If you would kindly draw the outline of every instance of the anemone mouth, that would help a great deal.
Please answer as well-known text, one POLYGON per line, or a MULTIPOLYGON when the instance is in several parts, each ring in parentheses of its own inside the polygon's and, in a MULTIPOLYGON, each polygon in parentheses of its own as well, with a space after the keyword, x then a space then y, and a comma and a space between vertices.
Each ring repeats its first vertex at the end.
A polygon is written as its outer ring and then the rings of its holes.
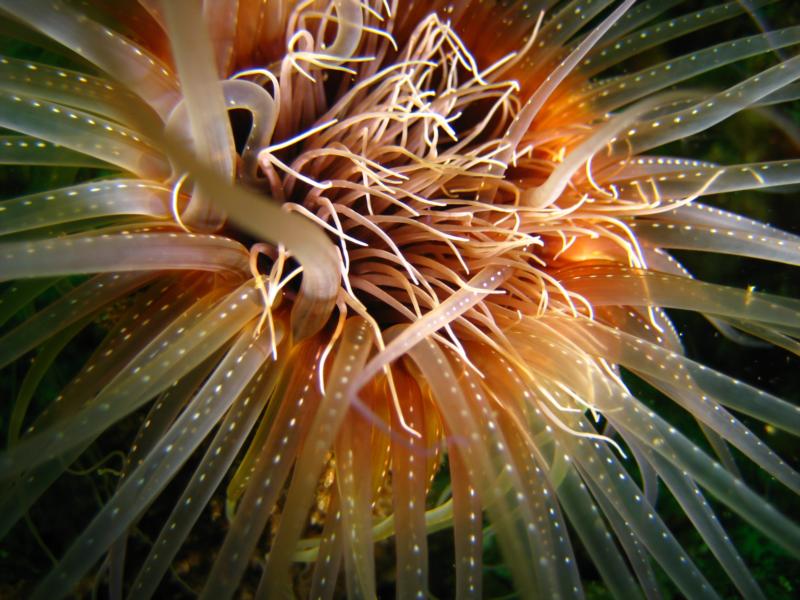
MULTIPOLYGON (((312 28, 316 36, 300 26, 287 32, 289 52, 269 69, 250 68, 233 75, 223 85, 231 119, 237 119, 233 134, 237 150, 237 179, 267 195, 288 212, 298 213, 320 227, 337 246, 345 293, 361 306, 380 328, 420 318, 458 290, 469 287, 469 279, 494 260, 519 273, 507 302, 494 303, 489 296, 484 304, 510 314, 532 311, 531 297, 548 298, 548 288, 564 297, 555 310, 590 313, 587 301, 573 299, 547 272, 549 259, 557 259, 566 248, 561 230, 564 218, 579 206, 542 211, 520 205, 524 189, 541 185, 569 147, 577 144, 582 136, 578 130, 511 152, 509 133, 524 104, 519 82, 511 77, 521 59, 519 52, 510 52, 492 63, 481 64, 450 24, 432 12, 396 42, 390 30, 366 29, 359 43, 370 55, 334 56, 326 48, 327 26, 312 28), (260 86, 231 86, 243 81, 260 86), (285 99, 303 98, 295 104, 285 99), (534 285, 543 291, 530 293, 534 285)), ((266 248, 261 242, 229 225, 225 231, 244 243, 257 255, 266 248)), ((270 250, 271 260, 251 256, 252 273, 264 275, 274 266, 275 250, 270 250)), ((301 276, 283 288, 294 296, 301 276)), ((525 39, 525 48, 534 45, 535 31, 525 39)), ((545 298, 534 307, 540 313, 547 310, 545 298)), ((179 105, 169 120, 184 109, 179 105)))

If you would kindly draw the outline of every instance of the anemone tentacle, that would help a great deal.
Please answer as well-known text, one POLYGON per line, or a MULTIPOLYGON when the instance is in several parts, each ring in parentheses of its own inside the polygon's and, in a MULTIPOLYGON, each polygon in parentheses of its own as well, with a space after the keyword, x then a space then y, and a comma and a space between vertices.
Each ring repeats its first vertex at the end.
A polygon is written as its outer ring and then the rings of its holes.
POLYGON ((112 597, 149 598, 172 593, 200 532, 214 528, 219 544, 187 571, 193 593, 214 600, 242 593, 258 598, 484 597, 498 578, 526 598, 584 598, 588 563, 614 598, 660 597, 663 575, 685 597, 769 597, 718 519, 711 497, 795 557, 800 556, 800 526, 763 499, 752 470, 793 494, 800 493, 798 466, 757 437, 762 427, 781 444, 800 435, 800 409, 794 402, 704 365, 685 345, 679 310, 701 314, 722 336, 750 347, 800 356, 800 299, 779 295, 694 278, 691 252, 755 259, 789 271, 800 265, 800 235, 727 209, 727 194, 770 191, 775 206, 800 185, 797 129, 781 111, 800 96, 800 26, 766 29, 757 11, 789 10, 781 0, 731 1, 694 10, 689 0, 538 0, 278 0, 75 2, 71 0, 0 0, 0 29, 19 39, 0 48, 0 173, 13 182, 32 173, 26 189, 0 202, 0 366, 15 375, 37 353, 8 409, 7 447, 0 455, 0 530, 9 540, 75 471, 108 447, 125 457, 98 510, 50 569, 22 592, 34 598, 60 597, 104 580, 112 597), (769 142, 740 156, 678 157, 679 150, 714 136, 725 121, 747 118, 770 130, 769 142), (662 508, 665 491, 721 567, 720 575, 702 563, 662 508), (61 362, 73 364, 69 382, 47 397, 61 362), (81 339, 103 334, 92 353, 69 357, 81 339), (445 561, 455 566, 444 583, 432 574, 445 561), (447 552, 432 533, 452 530, 447 552), (499 549, 505 566, 490 564, 499 549))

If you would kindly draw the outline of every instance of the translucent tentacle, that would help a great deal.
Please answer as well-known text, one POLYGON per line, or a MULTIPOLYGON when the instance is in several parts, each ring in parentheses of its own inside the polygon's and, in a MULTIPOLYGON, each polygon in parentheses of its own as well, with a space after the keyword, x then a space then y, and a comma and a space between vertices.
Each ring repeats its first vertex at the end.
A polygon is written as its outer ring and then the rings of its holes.
POLYGON ((582 70, 593 63, 595 56, 605 57, 608 52, 606 48, 613 45, 632 31, 638 29, 684 0, 650 0, 638 4, 630 9, 609 31, 608 35, 595 47, 595 51, 582 62, 582 70))
POLYGON ((741 480, 733 476, 703 453, 692 443, 656 416, 647 416, 648 424, 645 426, 640 417, 631 417, 620 412, 616 414, 623 420, 640 421, 635 424, 631 423, 631 431, 642 441, 652 440, 653 436, 665 442, 655 445, 658 452, 676 466, 685 470, 701 485, 745 519, 792 553, 800 553, 800 530, 797 526, 745 486, 741 480))
POLYGON ((644 221, 644 219, 630 224, 631 230, 635 232, 642 244, 663 248, 704 251, 756 258, 800 266, 800 237, 795 239, 775 238, 729 229, 644 221))
POLYGON ((613 542, 596 504, 593 501, 584 484, 574 470, 569 469, 558 490, 558 498, 572 525, 589 553, 604 582, 615 597, 635 599, 641 598, 641 591, 634 580, 624 559, 613 542))
MULTIPOLYGON (((683 549, 663 523, 653 507, 646 502, 641 492, 612 453, 599 442, 560 436, 563 445, 576 460, 584 480, 596 498, 603 497, 635 531, 635 535, 664 569, 683 593, 690 597, 697 594, 710 598, 718 598, 706 579, 689 559, 683 549)), ((575 425, 582 430, 588 430, 589 426, 583 421, 575 425)))
POLYGON ((239 172, 241 177, 256 178, 258 166, 258 153, 271 142, 277 119, 277 109, 273 97, 262 87, 250 82, 242 80, 231 80, 223 82, 223 88, 227 109, 241 108, 250 111, 253 119, 253 123, 242 153, 243 164, 239 172))
POLYGON ((89 113, 20 93, 13 93, 2 91, 0 95, 0 125, 11 130, 30 135, 113 164, 124 170, 145 178, 163 179, 169 173, 169 166, 160 154, 134 130, 89 113))
POLYGON ((403 428, 395 413, 392 422, 393 436, 397 436, 392 445, 392 485, 396 538, 397 599, 407 600, 428 597, 428 550, 425 517, 427 472, 426 452, 432 442, 426 435, 425 426, 426 420, 425 407, 418 387, 403 379, 409 377, 396 372, 393 376, 396 387, 408 391, 403 400, 403 408, 407 425, 421 434, 419 439, 403 428))
POLYGON ((581 166, 588 161, 600 150, 632 123, 664 102, 666 98, 656 97, 644 101, 627 109, 604 124, 598 127, 593 134, 570 151, 569 155, 555 168, 542 185, 525 190, 522 194, 521 201, 524 205, 536 208, 547 208, 559 199, 569 183, 571 178, 581 166))
MULTIPOLYGON (((256 375, 232 407, 220 425, 218 431, 184 491, 162 529, 129 592, 129 598, 151 598, 176 554, 232 464, 274 389, 280 369, 273 365, 256 375)), ((279 336, 284 333, 278 329, 279 336)))
POLYGON ((225 180, 206 168, 171 138, 167 137, 163 141, 173 159, 212 197, 218 199, 230 222, 255 237, 277 245, 281 244, 303 265, 303 275, 299 294, 293 302, 291 322, 293 339, 299 340, 318 332, 327 321, 335 305, 340 286, 341 272, 339 255, 334 245, 315 224, 298 215, 290 214, 279 207, 265 201, 257 194, 240 187, 232 187, 225 180))
POLYGON ((334 490, 329 506, 325 525, 321 536, 321 540, 312 578, 311 592, 308 597, 321 600, 331 600, 336 590, 336 584, 342 556, 342 538, 345 534, 341 527, 341 514, 338 495, 334 490))
POLYGON ((363 11, 361 3, 357 0, 334 0, 333 3, 337 14, 336 21, 337 27, 335 39, 329 47, 321 47, 326 54, 336 58, 330 62, 335 65, 341 64, 354 55, 361 40, 363 24, 363 11))
POLYGON ((500 155, 502 161, 507 162, 520 143, 524 134, 530 129, 531 124, 538 113, 555 90, 589 52, 592 48, 614 23, 618 21, 633 4, 633 0, 626 0, 587 35, 581 42, 555 69, 551 70, 545 80, 530 97, 514 119, 505 137, 505 141, 509 144, 508 149, 500 155))
POLYGON ((142 103, 139 98, 126 89, 109 80, 79 72, 50 66, 46 64, 7 57, 0 57, 0 88, 12 93, 20 93, 41 100, 46 100, 126 124, 130 103, 142 103))
MULTIPOLYGON (((480 301, 502 283, 511 271, 508 267, 494 268, 487 267, 470 280, 464 288, 453 294, 446 300, 405 329, 382 351, 370 360, 348 388, 350 395, 355 396, 358 390, 381 371, 384 367, 404 354, 411 348, 426 339, 432 334, 453 321, 480 301)), ((354 400, 357 406, 360 401, 354 400)))
POLYGON ((722 92, 706 98, 690 107, 668 114, 641 122, 627 132, 615 145, 615 151, 623 155, 629 153, 639 154, 657 146, 692 135, 704 130, 745 109, 762 98, 780 89, 796 80, 800 77, 800 56, 795 56, 761 72, 722 92))
POLYGON ((66 327, 100 310, 121 296, 142 286, 155 277, 152 273, 129 273, 100 275, 80 285, 5 334, 0 339, 0 366, 4 366, 23 355, 66 327))
MULTIPOLYGON (((147 293, 143 294, 102 343, 77 375, 57 398, 37 418, 32 427, 27 430, 28 435, 35 429, 49 426, 75 414, 109 382, 115 374, 122 370, 153 336, 194 302, 193 296, 183 291, 168 293, 160 286, 155 286, 147 293), (150 319, 151 328, 140 327, 142 309, 146 307, 148 302, 159 310, 150 319)), ((21 474, 4 488, 0 503, 0 533, 4 533, 19 520, 38 497, 73 463, 90 443, 85 441, 75 449, 67 452, 58 459, 47 462, 21 474)), ((204 282, 200 280, 196 286, 187 286, 187 290, 202 295, 204 282)), ((205 302, 201 300, 197 303, 202 306, 205 302)))
POLYGON ((682 371, 704 392, 718 401, 724 406, 748 415, 795 435, 800 435, 800 408, 772 395, 675 353, 665 351, 657 346, 639 338, 626 335, 614 329, 605 329, 601 324, 583 323, 594 340, 606 344, 609 354, 605 356, 620 364, 636 364, 639 370, 655 373, 660 364, 674 366, 675 371, 670 371, 670 377, 682 371), (640 356, 642 349, 646 349, 652 359, 640 356))
POLYGON ((720 405, 716 399, 697 387, 681 362, 676 362, 676 370, 667 375, 658 365, 674 363, 669 354, 653 345, 647 345, 648 351, 645 361, 636 361, 629 355, 623 364, 632 369, 652 385, 663 391, 700 421, 785 485, 800 494, 800 475, 790 467, 764 444, 747 428, 720 405))
POLYGON ((48 343, 41 348, 32 361, 31 365, 22 381, 11 411, 8 421, 8 445, 12 445, 18 440, 32 399, 43 378, 64 348, 91 320, 91 316, 78 320, 49 337, 48 343))
POLYGON ((728 575, 745 598, 764 599, 765 596, 755 581, 714 514, 697 485, 662 457, 647 449, 643 449, 658 470, 660 475, 718 560, 728 575))
POLYGON ((0 244, 0 280, 86 273, 135 271, 148 270, 203 270, 234 273, 240 277, 249 274, 249 255, 239 243, 224 237, 177 233, 150 233, 93 234, 26 242, 9 242, 0 244))
POLYGON ((78 54, 107 73, 111 74, 148 103, 164 118, 178 100, 178 88, 169 70, 156 58, 130 40, 118 34, 71 8, 60 0, 3 0, 0 5, 35 28, 78 54))
POLYGON ((550 479, 552 472, 548 474, 541 459, 524 438, 529 434, 523 430, 512 420, 508 420, 503 428, 510 447, 510 455, 517 461, 517 467, 526 490, 532 514, 534 520, 529 526, 533 525, 539 532, 536 549, 540 561, 547 560, 547 566, 555 580, 555 587, 560 598, 583 598, 583 589, 561 509, 556 502, 556 491, 550 479))
POLYGON ((455 546, 456 598, 467 600, 482 598, 482 559, 483 537, 482 509, 480 497, 477 490, 470 481, 467 467, 464 463, 459 446, 453 443, 451 438, 448 448, 448 454, 453 502, 453 523, 455 546))
POLYGON ((269 342, 264 338, 253 339, 253 326, 244 329, 231 350, 215 372, 153 451, 120 488, 79 538, 75 541, 59 564, 40 584, 34 594, 33 598, 61 597, 83 575, 140 513, 142 506, 146 506, 160 493, 262 366, 269 355, 269 342), (234 376, 227 378, 226 373, 236 364, 234 376))
POLYGON ((110 425, 136 409, 200 363, 229 339, 260 311, 256 290, 247 285, 220 302, 203 320, 188 327, 198 310, 189 310, 152 341, 85 409, 61 422, 58 427, 51 427, 28 436, 0 457, 0 478, 8 477, 51 459, 93 438, 110 425))
POLYGON ((772 52, 777 48, 782 48, 800 43, 800 26, 787 28, 725 42, 708 47, 696 52, 665 61, 642 70, 593 87, 586 98, 591 104, 593 109, 603 112, 613 111, 624 105, 665 89, 672 85, 728 64, 764 53, 772 52))
POLYGON ((203 383, 208 377, 212 369, 219 363, 221 356, 214 354, 207 361, 193 370, 156 398, 135 438, 123 469, 122 480, 126 479, 134 468, 142 463, 156 445, 161 437, 169 428, 203 383))
POLYGON ((230 71, 234 58, 234 48, 236 41, 236 34, 239 16, 239 0, 203 0, 203 21, 208 24, 210 29, 209 33, 215 52, 216 59, 215 63, 220 77, 224 77, 230 71))
MULTIPOLYGON (((372 345, 372 337, 370 325, 362 319, 353 317, 346 322, 326 386, 326 393, 315 416, 309 432, 309 443, 304 446, 296 462, 295 474, 288 492, 286 506, 277 535, 272 546, 259 590, 268 597, 273 597, 284 589, 293 552, 300 535, 307 516, 320 473, 325 463, 325 456, 332 446, 350 403, 346 390, 352 373, 360 372, 372 345)), ((215 598, 216 586, 209 585, 203 593, 215 598)))
POLYGON ((453 444, 458 447, 464 462, 469 480, 480 495, 483 504, 487 509, 517 586, 524 593, 534 594, 537 589, 546 594, 554 593, 554 582, 548 572, 531 557, 533 551, 528 540, 539 532, 527 528, 532 520, 525 504, 525 498, 519 485, 514 486, 516 493, 508 494, 514 499, 505 497, 504 488, 509 485, 505 480, 499 486, 497 479, 502 475, 517 483, 518 477, 512 463, 506 461, 506 448, 505 444, 483 445, 479 415, 473 413, 471 405, 457 384, 457 379, 442 350, 432 340, 424 340, 412 347, 407 353, 422 373, 431 388, 432 396, 443 419, 449 437, 454 437, 453 444), (532 563, 535 567, 534 571, 529 570, 532 563))
POLYGON ((127 179, 92 182, 45 192, 27 195, 11 200, 0 201, 0 235, 12 233, 74 221, 101 217, 123 215, 141 215, 164 219, 170 217, 171 190, 163 185, 127 179))
POLYGON ((562 281, 573 291, 582 295, 596 305, 604 304, 646 306, 655 305, 667 308, 678 308, 738 319, 758 321, 791 331, 797 328, 800 315, 800 301, 794 299, 711 284, 676 276, 621 267, 593 266, 578 268, 564 272, 562 281))
POLYGON ((111 167, 107 162, 44 140, 24 135, 11 135, 9 136, 0 136, 0 164, 33 165, 60 167, 74 167, 107 168, 111 167))
MULTIPOLYGON (((220 361, 221 357, 219 352, 177 382, 155 400, 132 445, 124 465, 118 488, 127 478, 135 467, 143 463, 145 458, 157 444, 162 435, 166 433, 182 409, 186 406, 213 369, 220 361)), ((109 587, 114 587, 118 591, 117 596, 121 598, 124 581, 125 557, 130 530, 114 542, 109 551, 109 587)))
POLYGON ((777 332, 768 327, 755 323, 738 320, 730 320, 731 325, 737 329, 733 331, 740 330, 750 335, 764 340, 770 344, 788 351, 800 356, 800 343, 791 337, 777 332))
MULTIPOLYGON (((228 533, 220 549, 204 588, 202 597, 212 599, 227 598, 233 595, 251 556, 253 549, 261 536, 294 464, 294 458, 307 438, 310 425, 319 408, 320 398, 316 383, 319 354, 318 340, 311 338, 295 349, 290 358, 300 364, 313 365, 306 371, 296 370, 292 373, 285 371, 283 377, 287 378, 278 384, 279 391, 285 385, 288 398, 292 398, 292 402, 279 402, 278 411, 266 441, 257 455, 248 479, 248 484, 239 502, 228 533)), ((295 550, 294 545, 286 560, 290 562, 295 550)))
MULTIPOLYGON (((800 553, 800 529, 736 478, 707 456, 675 429, 624 391, 619 391, 613 399, 609 398, 609 405, 600 407, 612 423, 616 423, 632 433, 645 444, 652 448, 673 464, 685 470, 701 485, 759 529, 792 552, 800 553)), ((640 365, 643 361, 650 362, 641 353, 641 348, 648 346, 641 340, 627 342, 622 333, 614 332, 612 336, 624 343, 625 355, 620 357, 619 363, 640 365)), ((711 371, 704 367, 699 367, 698 385, 703 386, 709 378, 703 376, 711 371)), ((600 333, 600 325, 588 325, 589 331, 600 333)), ((797 407, 792 407, 795 422, 800 411, 797 407)), ((741 386, 732 384, 737 389, 741 386)), ((695 378, 695 373, 689 372, 695 378)))
MULTIPOLYGON (((603 48, 581 71, 588 77, 597 74, 621 62, 646 50, 698 30, 742 14, 748 8, 740 2, 733 0, 678 17, 657 23, 631 33, 617 40, 607 48, 603 48)), ((747 3, 752 10, 771 3, 775 0, 752 0, 747 3)))
MULTIPOLYGON (((197 159, 207 165, 227 181, 233 181, 235 149, 233 137, 211 44, 198 1, 173 0, 162 5, 167 24, 173 53, 189 118, 190 129, 197 159)), ((224 218, 219 206, 211 202, 210 191, 201 187, 193 195, 182 219, 190 226, 198 228, 202 231, 214 231, 222 225, 224 218)))
POLYGON ((792 186, 800 183, 800 160, 786 160, 759 163, 713 166, 693 166, 687 165, 679 171, 655 173, 631 180, 623 175, 609 178, 614 183, 621 198, 641 198, 641 193, 637 188, 637 184, 648 183, 646 190, 653 189, 659 201, 682 199, 694 196, 700 188, 703 196, 722 193, 753 189, 766 190, 776 187, 792 186))
POLYGON ((631 529, 630 524, 616 508, 613 502, 595 488, 586 478, 582 477, 582 485, 591 493, 594 500, 615 534, 616 539, 622 547, 645 596, 649 600, 661 600, 662 596, 648 551, 635 532, 631 529))
POLYGON ((376 598, 374 554, 374 543, 372 538, 371 479, 369 475, 372 469, 371 436, 371 424, 359 418, 352 410, 342 423, 334 447, 336 462, 336 476, 341 506, 341 529, 343 536, 344 567, 348 597, 356 599, 376 598))
POLYGON ((554 13, 541 29, 537 40, 540 48, 559 48, 598 14, 614 2, 611 0, 606 0, 591 2, 586 2, 582 0, 573 0, 554 13))
POLYGON ((58 400, 44 409, 27 433, 55 425, 62 419, 73 416, 89 405, 102 390, 158 337, 180 320, 185 327, 191 320, 198 321, 205 317, 208 312, 225 292, 211 287, 212 277, 191 275, 184 278, 163 277, 137 294, 135 302, 131 305, 100 346, 90 357, 81 372, 76 375, 65 388, 58 400), (157 310, 156 314, 145 316, 146 310, 151 307, 157 310))
POLYGON ((797 236, 756 220, 720 209, 716 207, 695 202, 681 206, 669 212, 661 213, 660 218, 678 223, 715 227, 723 229, 731 229, 744 231, 773 238, 788 240, 796 239, 797 236))

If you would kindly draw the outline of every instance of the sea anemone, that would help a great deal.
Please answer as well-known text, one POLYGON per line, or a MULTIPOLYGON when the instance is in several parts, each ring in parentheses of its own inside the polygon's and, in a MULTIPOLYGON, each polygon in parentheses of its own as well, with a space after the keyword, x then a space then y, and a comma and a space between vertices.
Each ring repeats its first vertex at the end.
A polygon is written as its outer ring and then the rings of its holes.
MULTIPOLYGON (((800 159, 754 162, 792 147, 793 126, 773 106, 800 98, 800 26, 741 34, 766 1, 728 2, 681 14, 680 1, 342 0, 144 0, 134 1, 0 0, 9 56, 0 58, 0 156, 9 197, 0 204, 0 322, 0 364, 24 377, 3 415, 8 448, 0 455, 0 531, 36 524, 28 516, 97 452, 124 452, 124 463, 98 511, 35 589, 34 598, 67 596, 100 562, 112 598, 161 595, 181 550, 212 519, 221 542, 200 540, 208 561, 192 579, 203 598, 228 598, 239 589, 259 597, 376 597, 385 570, 398 598, 429 598, 429 563, 455 563, 450 596, 481 599, 484 551, 499 552, 521 598, 582 597, 581 569, 595 570, 610 593, 620 598, 657 597, 665 579, 686 597, 715 597, 714 588, 655 505, 667 494, 743 597, 765 597, 714 513, 732 511, 794 555, 800 554, 800 528, 750 488, 737 462, 800 492, 800 475, 756 437, 754 426, 800 434, 797 406, 691 359, 667 309, 697 312, 725 339, 800 354, 800 300, 694 279, 672 250, 734 255, 789 265, 800 264, 800 237, 699 200, 752 189, 788 192, 800 181, 800 159), (718 124, 745 112, 758 115, 765 135, 739 165, 673 157, 718 124), (452 529, 450 558, 433 557, 429 533, 452 529), (51 393, 54 372, 72 369, 70 381, 51 393), (125 550, 141 544, 142 529, 154 531, 145 554, 125 550), (710 44, 706 36, 727 31, 733 38, 710 44)), ((61 493, 62 521, 71 509, 61 493)))

